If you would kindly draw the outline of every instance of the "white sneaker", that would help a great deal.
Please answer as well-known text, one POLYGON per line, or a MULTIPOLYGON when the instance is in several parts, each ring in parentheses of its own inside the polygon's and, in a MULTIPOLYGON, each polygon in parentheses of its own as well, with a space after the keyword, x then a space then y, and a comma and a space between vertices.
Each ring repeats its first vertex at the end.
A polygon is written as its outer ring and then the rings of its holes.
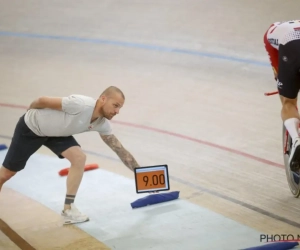
POLYGON ((293 144, 291 150, 290 156, 289 159, 289 165, 291 170, 294 171, 298 164, 300 164, 300 138, 297 138, 293 144), (295 165, 296 163, 296 167, 295 165))
POLYGON ((63 210, 61 214, 64 218, 64 224, 69 224, 80 223, 84 222, 89 221, 89 220, 88 216, 84 215, 81 213, 79 211, 73 203, 71 205, 71 209, 69 209, 64 211, 63 210))

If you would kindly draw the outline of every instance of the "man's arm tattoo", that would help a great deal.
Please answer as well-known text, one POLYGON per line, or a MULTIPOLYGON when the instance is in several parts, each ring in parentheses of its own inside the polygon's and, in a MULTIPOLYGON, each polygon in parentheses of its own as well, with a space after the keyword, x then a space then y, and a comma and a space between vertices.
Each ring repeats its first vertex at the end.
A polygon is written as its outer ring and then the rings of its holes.
POLYGON ((113 135, 101 135, 101 137, 106 144, 117 154, 120 159, 124 164, 126 166, 133 171, 136 168, 140 167, 132 155, 125 149, 117 138, 113 135))

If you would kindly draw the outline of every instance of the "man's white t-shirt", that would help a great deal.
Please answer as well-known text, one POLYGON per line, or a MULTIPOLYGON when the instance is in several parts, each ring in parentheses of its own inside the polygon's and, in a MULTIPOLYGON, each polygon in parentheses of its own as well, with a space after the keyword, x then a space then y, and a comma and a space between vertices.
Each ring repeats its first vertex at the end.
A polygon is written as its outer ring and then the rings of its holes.
POLYGON ((56 137, 64 137, 73 135, 89 131, 97 131, 101 135, 107 135, 112 134, 112 130, 110 122, 105 117, 99 118, 92 123, 91 122, 92 115, 96 104, 96 100, 90 97, 81 95, 70 95, 70 96, 62 98, 62 111, 55 110, 49 109, 29 109, 25 115, 25 122, 28 127, 38 136, 56 137))

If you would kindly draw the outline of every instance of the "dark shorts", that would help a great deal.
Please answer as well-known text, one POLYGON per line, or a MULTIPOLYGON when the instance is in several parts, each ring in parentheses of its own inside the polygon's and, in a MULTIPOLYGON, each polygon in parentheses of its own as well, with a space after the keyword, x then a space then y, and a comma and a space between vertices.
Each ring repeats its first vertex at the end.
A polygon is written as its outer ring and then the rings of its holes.
POLYGON ((35 153, 40 147, 44 145, 57 155, 61 159, 65 158, 60 154, 72 146, 80 146, 77 142, 73 136, 63 137, 42 137, 38 136, 29 129, 24 120, 24 114, 19 120, 16 126, 12 140, 9 148, 3 163, 3 166, 8 169, 15 172, 22 170, 25 166, 27 162, 31 155, 35 153))
POLYGON ((298 96, 298 94, 300 87, 300 40, 295 40, 279 46, 279 58, 278 75, 277 86, 279 94, 287 98, 294 99, 298 96))

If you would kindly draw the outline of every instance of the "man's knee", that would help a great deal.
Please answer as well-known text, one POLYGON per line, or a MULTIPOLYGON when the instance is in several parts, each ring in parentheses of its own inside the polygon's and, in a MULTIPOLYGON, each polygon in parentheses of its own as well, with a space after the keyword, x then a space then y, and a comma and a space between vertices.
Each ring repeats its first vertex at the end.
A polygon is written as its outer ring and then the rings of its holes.
POLYGON ((5 182, 15 175, 17 173, 12 171, 11 171, 6 168, 2 166, 0 169, 0 183, 4 183, 5 182))
POLYGON ((82 152, 80 152, 76 154, 71 162, 72 165, 78 165, 82 166, 80 165, 84 166, 86 161, 86 155, 82 152))
POLYGON ((68 149, 64 152, 62 154, 65 158, 69 160, 72 166, 84 166, 86 161, 86 156, 83 151, 82 151, 80 147, 75 146, 68 149))

